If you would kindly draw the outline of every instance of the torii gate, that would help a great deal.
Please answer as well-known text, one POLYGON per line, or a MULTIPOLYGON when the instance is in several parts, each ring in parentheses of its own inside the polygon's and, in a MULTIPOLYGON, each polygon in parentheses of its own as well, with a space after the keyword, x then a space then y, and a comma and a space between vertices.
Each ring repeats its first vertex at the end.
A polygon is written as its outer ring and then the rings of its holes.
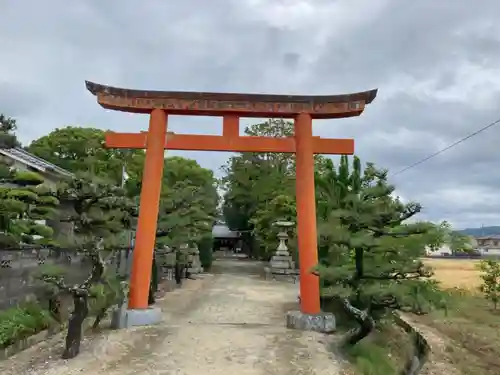
POLYGON ((300 270, 301 311, 305 314, 315 315, 320 313, 320 289, 318 277, 309 272, 318 262, 313 154, 354 154, 354 139, 323 139, 312 135, 312 119, 323 119, 359 116, 366 106, 376 98, 377 90, 341 95, 313 96, 244 94, 131 90, 107 86, 86 81, 86 87, 94 95, 101 106, 108 109, 150 115, 148 132, 136 133, 123 133, 107 132, 106 137, 106 148, 146 149, 139 213, 130 285, 129 306, 131 310, 148 308, 148 298, 153 252, 155 243, 164 160, 164 149, 209 151, 296 153, 297 228, 300 270), (239 136, 239 121, 239 117, 268 118, 294 118, 295 137, 280 138, 239 136), (167 132, 168 114, 177 115, 223 116, 223 132, 222 136, 177 134, 167 132))

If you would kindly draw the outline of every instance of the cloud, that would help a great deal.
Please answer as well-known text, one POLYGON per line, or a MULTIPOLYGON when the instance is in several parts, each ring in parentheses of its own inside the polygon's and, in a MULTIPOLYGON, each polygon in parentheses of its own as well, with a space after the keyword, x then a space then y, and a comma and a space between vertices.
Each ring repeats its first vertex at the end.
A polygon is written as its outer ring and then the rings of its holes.
MULTIPOLYGON (((119 131, 138 131, 147 128, 146 116, 111 112, 100 108, 84 86, 84 80, 131 88, 305 94, 333 94, 380 88, 378 97, 359 118, 316 121, 314 133, 326 137, 355 137, 358 154, 366 161, 372 161, 395 172, 499 118, 500 82, 500 27, 495 16, 500 12, 499 1, 484 0, 479 7, 466 0, 442 2, 427 0, 408 2, 393 0, 221 0, 149 1, 139 7, 131 0, 84 0, 70 4, 61 0, 30 3, 29 12, 21 2, 7 1, 0 4, 0 43, 3 57, 0 61, 0 111, 18 119, 20 137, 24 144, 64 125, 94 126, 119 131)), ((500 214, 494 202, 500 201, 500 175, 497 171, 497 141, 500 128, 493 128, 427 162, 391 178, 398 188, 397 193, 407 199, 420 201, 425 207, 423 217, 435 220, 446 219, 459 226, 500 224, 500 214)), ((216 118, 173 117, 169 121, 170 130, 186 133, 218 134, 221 130, 221 120, 216 118)), ((177 153, 197 159, 203 166, 217 170, 229 155, 224 153, 177 153)))

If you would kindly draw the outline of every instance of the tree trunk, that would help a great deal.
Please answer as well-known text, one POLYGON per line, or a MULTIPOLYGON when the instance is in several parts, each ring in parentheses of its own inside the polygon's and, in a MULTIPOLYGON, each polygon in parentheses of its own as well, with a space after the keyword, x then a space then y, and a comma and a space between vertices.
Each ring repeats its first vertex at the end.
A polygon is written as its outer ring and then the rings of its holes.
POLYGON ((61 308, 61 303, 60 296, 58 295, 54 295, 50 297, 49 298, 49 307, 48 305, 49 311, 53 317, 58 323, 62 323, 61 308))
POLYGON ((98 328, 100 323, 106 316, 108 308, 106 307, 107 308, 102 308, 96 316, 96 317, 92 326, 92 329, 95 330, 98 328))
POLYGON ((155 294, 158 290, 159 281, 158 278, 158 270, 155 256, 153 256, 152 267, 151 279, 150 284, 148 299, 148 305, 151 305, 155 303, 155 294))
POLYGON ((355 320, 360 326, 359 328, 349 332, 344 339, 344 344, 351 346, 355 345, 370 334, 373 330, 375 326, 375 323, 373 319, 367 311, 363 311, 353 306, 347 298, 342 299, 342 303, 347 312, 349 316, 355 320))
POLYGON ((174 277, 177 285, 180 286, 182 285, 182 268, 178 261, 176 262, 174 270, 174 277))
POLYGON ((153 305, 155 302, 155 291, 153 285, 153 283, 150 283, 150 285, 148 297, 148 305, 153 305))
POLYGON ((82 325, 88 314, 88 296, 78 292, 74 292, 73 297, 74 309, 69 320, 66 341, 66 346, 62 356, 63 359, 68 359, 76 357, 79 353, 82 336, 82 325))

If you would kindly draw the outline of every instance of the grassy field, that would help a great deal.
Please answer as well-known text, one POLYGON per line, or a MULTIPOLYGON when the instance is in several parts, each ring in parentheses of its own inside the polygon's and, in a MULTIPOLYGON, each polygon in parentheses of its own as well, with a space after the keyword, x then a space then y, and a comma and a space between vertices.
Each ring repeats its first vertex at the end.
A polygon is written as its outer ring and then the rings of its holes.
POLYGON ((480 273, 477 268, 479 261, 480 260, 460 259, 426 258, 425 263, 433 268, 435 273, 434 278, 441 282, 443 288, 461 288, 469 290, 477 290, 478 286, 481 284, 480 273))
MULTIPOLYGON (((448 309, 444 311, 436 311, 424 316, 414 316, 414 321, 427 330, 440 344, 438 348, 434 347, 435 358, 448 370, 441 368, 440 375, 498 375, 500 371, 500 310, 494 311, 490 303, 481 296, 477 287, 481 284, 480 273, 476 267, 479 261, 475 260, 449 259, 426 259, 425 263, 433 267, 436 279, 440 281, 443 287, 448 293, 448 309)), ((396 327, 384 327, 360 344, 351 354, 351 359, 355 366, 357 375, 387 375, 398 374, 399 367, 411 347, 408 337, 396 327)), ((434 372, 424 372, 423 375, 434 375, 434 372)))
POLYGON ((486 375, 492 375, 500 373, 500 310, 494 311, 491 304, 483 298, 478 289, 481 284, 480 271, 476 268, 480 260, 444 259, 426 259, 426 263, 434 269, 436 279, 440 281, 444 289, 450 290, 449 308, 446 312, 439 311, 415 319, 427 326, 443 338, 447 349, 443 355, 448 362, 465 374, 486 375))

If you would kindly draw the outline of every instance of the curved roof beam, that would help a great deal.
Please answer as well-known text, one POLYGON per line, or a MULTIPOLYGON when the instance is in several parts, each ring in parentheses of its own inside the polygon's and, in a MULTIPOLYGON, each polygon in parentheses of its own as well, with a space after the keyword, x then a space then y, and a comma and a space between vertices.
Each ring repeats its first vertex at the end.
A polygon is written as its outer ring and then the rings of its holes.
POLYGON ((310 113, 313 118, 336 118, 358 116, 363 112, 365 105, 371 103, 377 95, 377 89, 355 93, 339 95, 315 95, 311 96, 297 95, 282 95, 194 92, 137 90, 113 87, 86 81, 86 87, 96 97, 99 104, 104 108, 121 111, 137 113, 149 113, 156 108, 164 109, 171 114, 186 115, 221 116, 231 114, 243 117, 274 117, 291 118, 300 113, 310 113))

